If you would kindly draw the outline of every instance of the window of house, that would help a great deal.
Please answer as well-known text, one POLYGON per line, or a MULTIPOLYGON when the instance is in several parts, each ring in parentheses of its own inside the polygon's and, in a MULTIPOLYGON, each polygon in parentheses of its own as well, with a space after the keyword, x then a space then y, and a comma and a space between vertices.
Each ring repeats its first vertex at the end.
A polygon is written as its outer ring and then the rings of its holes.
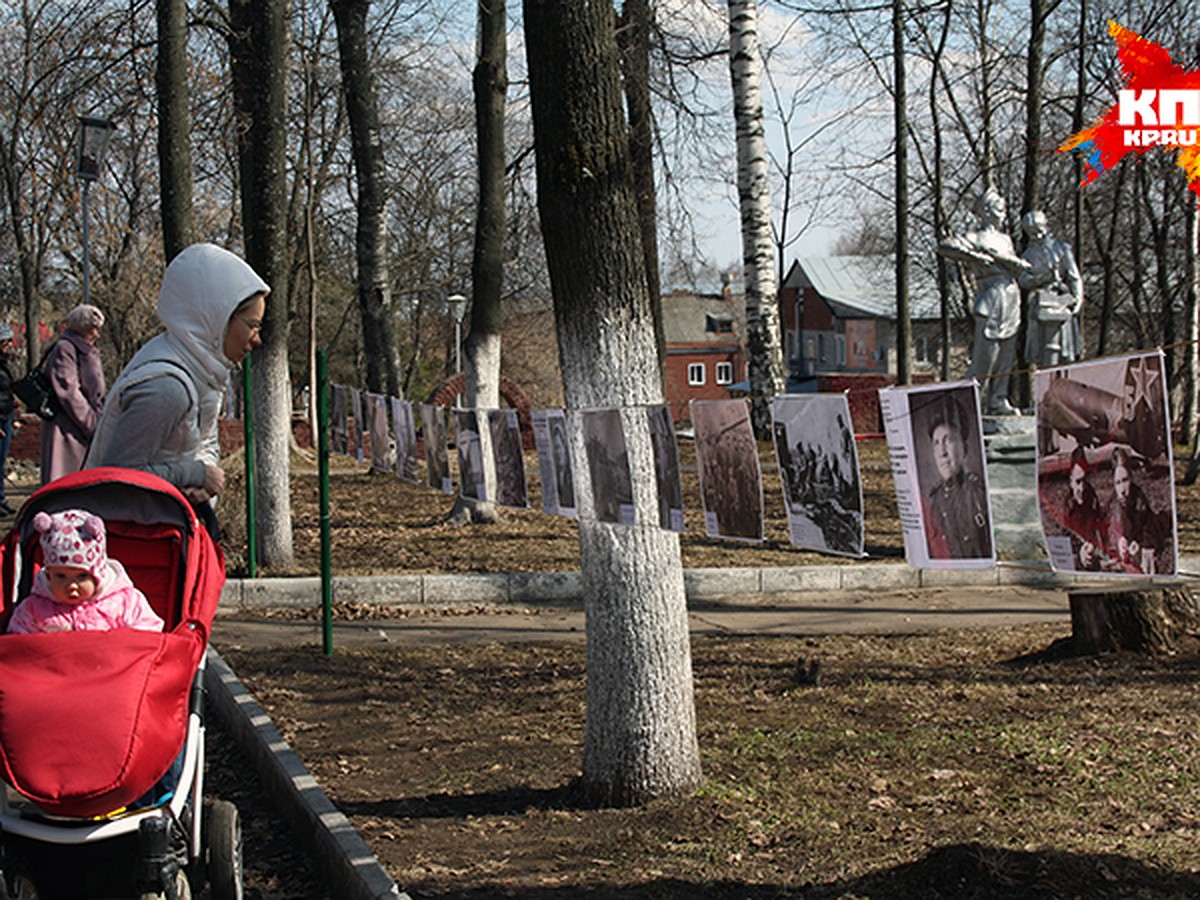
POLYGON ((719 334, 731 334, 733 331, 733 321, 731 317, 707 314, 706 319, 706 331, 719 334))
POLYGON ((700 386, 704 385, 706 380, 705 373, 705 365, 702 363, 692 363, 688 365, 688 383, 692 386, 700 386))
POLYGON ((733 383, 733 374, 734 368, 732 362, 718 362, 716 365, 716 383, 719 385, 727 385, 733 383))
POLYGON ((936 363, 935 355, 932 351, 932 343, 928 337, 917 337, 914 342, 914 355, 916 362, 929 364, 936 363))
POLYGON ((820 361, 824 362, 826 358, 825 335, 820 333, 817 337, 817 357, 820 361))

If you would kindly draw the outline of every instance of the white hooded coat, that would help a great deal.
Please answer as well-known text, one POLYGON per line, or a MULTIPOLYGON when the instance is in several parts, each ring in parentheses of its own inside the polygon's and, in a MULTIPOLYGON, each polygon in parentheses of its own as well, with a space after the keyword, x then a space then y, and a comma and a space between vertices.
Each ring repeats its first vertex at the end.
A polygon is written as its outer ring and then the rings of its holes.
POLYGON ((195 244, 182 251, 166 268, 156 310, 167 331, 151 339, 135 355, 110 389, 84 467, 119 466, 153 472, 181 489, 205 484, 205 464, 219 464, 217 419, 232 363, 224 354, 224 339, 230 317, 240 304, 257 293, 269 293, 269 286, 237 255, 211 244, 195 244))

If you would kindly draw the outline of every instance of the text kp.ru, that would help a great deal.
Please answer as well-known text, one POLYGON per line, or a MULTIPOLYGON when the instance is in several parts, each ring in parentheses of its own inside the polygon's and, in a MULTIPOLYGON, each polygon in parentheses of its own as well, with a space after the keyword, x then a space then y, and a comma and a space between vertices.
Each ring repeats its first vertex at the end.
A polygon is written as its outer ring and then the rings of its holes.
POLYGON ((1197 142, 1197 133, 1200 128, 1200 89, 1122 89, 1118 95, 1118 124, 1123 127, 1123 142, 1125 147, 1143 147, 1159 145, 1194 146, 1197 142))

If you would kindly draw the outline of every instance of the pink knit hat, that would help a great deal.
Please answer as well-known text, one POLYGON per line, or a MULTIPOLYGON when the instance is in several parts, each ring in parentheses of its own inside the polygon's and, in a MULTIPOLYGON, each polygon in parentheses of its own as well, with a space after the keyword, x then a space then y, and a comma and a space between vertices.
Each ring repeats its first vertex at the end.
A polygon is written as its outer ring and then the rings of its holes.
POLYGON ((50 515, 45 512, 36 513, 32 521, 32 527, 39 533, 44 566, 64 566, 85 569, 98 580, 102 579, 107 569, 106 540, 105 526, 101 518, 84 510, 72 509, 50 515))

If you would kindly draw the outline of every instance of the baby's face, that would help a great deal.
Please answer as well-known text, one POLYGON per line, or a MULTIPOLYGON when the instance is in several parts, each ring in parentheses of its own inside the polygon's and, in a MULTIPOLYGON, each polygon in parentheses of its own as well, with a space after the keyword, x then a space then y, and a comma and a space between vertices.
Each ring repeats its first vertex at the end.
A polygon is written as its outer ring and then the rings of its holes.
POLYGON ((63 566, 46 566, 47 583, 53 595, 58 601, 71 605, 77 605, 91 599, 95 594, 97 582, 88 570, 79 567, 63 566))

